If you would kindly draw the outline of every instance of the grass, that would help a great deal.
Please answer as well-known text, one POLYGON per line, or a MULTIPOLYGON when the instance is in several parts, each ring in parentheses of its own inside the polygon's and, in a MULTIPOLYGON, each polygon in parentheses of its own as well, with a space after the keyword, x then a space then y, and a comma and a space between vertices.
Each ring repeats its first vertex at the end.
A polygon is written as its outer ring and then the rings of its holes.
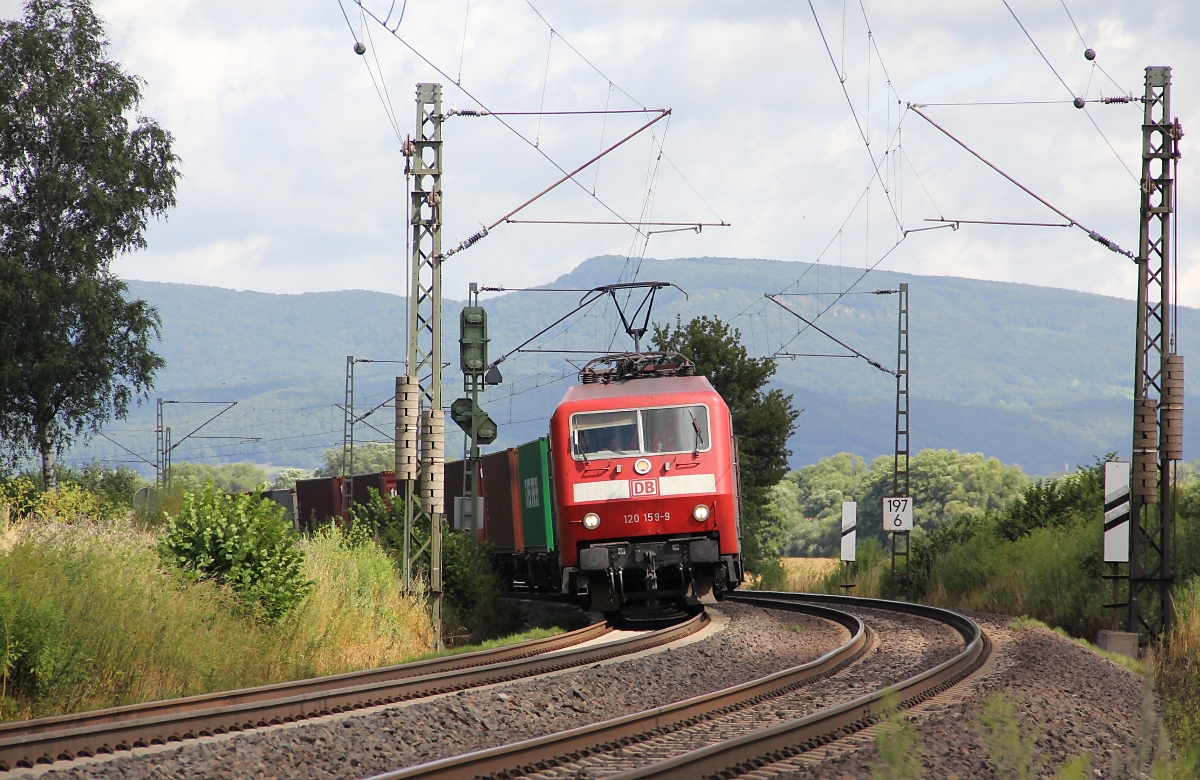
POLYGON ((1175 615, 1170 641, 1153 658, 1152 664, 1162 702, 1163 713, 1173 745, 1177 747, 1180 764, 1192 774, 1183 776, 1200 777, 1200 577, 1194 577, 1186 584, 1176 589, 1174 601, 1175 615))
POLYGON ((351 546, 336 533, 304 542, 306 575, 316 583, 310 596, 291 616, 273 626, 247 618, 233 593, 209 580, 194 580, 163 568, 154 547, 155 537, 122 520, 110 523, 29 521, 13 524, 0 538, 0 720, 19 720, 277 682, 403 662, 428 652, 431 634, 422 593, 403 593, 389 557, 374 544, 351 546))

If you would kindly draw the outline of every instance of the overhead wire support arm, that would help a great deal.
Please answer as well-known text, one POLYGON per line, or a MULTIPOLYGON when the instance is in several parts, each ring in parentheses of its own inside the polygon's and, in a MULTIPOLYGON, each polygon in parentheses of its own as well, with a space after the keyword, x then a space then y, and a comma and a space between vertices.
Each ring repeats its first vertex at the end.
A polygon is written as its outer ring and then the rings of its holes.
POLYGON ((149 460, 121 444, 104 433, 99 433, 99 435, 121 449, 137 458, 148 465, 157 467, 157 464, 149 460))
POLYGON ((992 163, 937 123, 918 108, 920 104, 908 103, 907 107, 965 150, 1014 185, 1064 219, 1068 221, 1069 226, 1080 228, 1092 239, 1114 252, 1125 256, 1136 261, 1134 254, 1122 248, 1114 242, 1097 232, 1088 228, 1040 196, 992 163))
POLYGON ((898 376, 897 372, 893 371, 855 349, 821 328, 812 321, 797 312, 779 300, 773 294, 766 294, 765 297, 770 300, 837 344, 877 369, 894 377, 898 376))
POLYGON ((491 362, 488 369, 496 368, 508 358, 521 351, 532 342, 603 296, 602 292, 598 293, 597 290, 590 290, 576 307, 517 346, 502 355, 491 362))
POLYGON ((638 221, 627 222, 594 220, 542 220, 506 219, 505 222, 511 224, 540 224, 563 225, 587 225, 608 226, 631 225, 638 227, 680 227, 686 229, 695 229, 698 233, 702 227, 728 227, 732 224, 723 220, 719 222, 677 222, 655 221, 648 222, 638 221))
MULTIPOLYGON (((932 222, 947 223, 951 225, 972 224, 989 225, 1045 227, 1068 228, 1075 226, 1071 223, 1058 223, 1011 221, 983 220, 977 220, 946 218, 925 218, 925 222, 932 222)), ((934 229, 948 225, 938 225, 931 228, 924 228, 925 230, 930 229, 934 229)))
MULTIPOLYGON (((441 260, 447 258, 472 246, 501 224, 512 221, 512 217, 565 182, 574 180, 576 175, 655 124, 671 114, 671 109, 658 109, 659 114, 654 118, 573 170, 564 175, 544 189, 489 225, 482 226, 480 230, 443 254, 441 260)), ((638 223, 622 219, 617 224, 627 225, 634 228, 640 234, 645 235, 638 223)))
POLYGON ((655 108, 639 108, 635 109, 576 110, 552 111, 492 111, 485 109, 452 109, 446 114, 449 118, 455 116, 472 117, 501 116, 568 116, 624 114, 665 112, 669 113, 671 109, 655 108))
POLYGON ((194 437, 199 431, 235 406, 238 402, 187 402, 165 401, 162 403, 204 403, 208 404, 223 403, 228 405, 218 412, 181 439, 170 446, 168 451, 172 451, 185 441, 194 437))

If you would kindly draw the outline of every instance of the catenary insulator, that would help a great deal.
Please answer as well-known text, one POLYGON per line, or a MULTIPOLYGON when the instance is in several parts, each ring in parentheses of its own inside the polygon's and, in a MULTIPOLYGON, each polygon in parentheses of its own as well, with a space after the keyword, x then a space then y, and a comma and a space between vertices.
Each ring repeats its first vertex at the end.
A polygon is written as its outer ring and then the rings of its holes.
POLYGON ((396 427, 395 468, 397 480, 414 481, 418 479, 419 468, 418 449, 419 417, 419 388, 416 377, 405 375, 396 378, 396 427))
POLYGON ((1160 408, 1160 439, 1161 457, 1170 460, 1183 460, 1184 370, 1183 355, 1170 354, 1163 358, 1162 387, 1162 402, 1160 408))
POLYGON ((425 513, 444 513, 444 427, 445 413, 440 409, 425 410, 420 417, 421 450, 420 461, 420 479, 418 485, 422 509, 425 513))
POLYGON ((1134 423, 1134 436, 1131 493, 1144 504, 1157 504, 1158 463, 1157 430, 1157 403, 1152 399, 1142 399, 1135 408, 1134 423))

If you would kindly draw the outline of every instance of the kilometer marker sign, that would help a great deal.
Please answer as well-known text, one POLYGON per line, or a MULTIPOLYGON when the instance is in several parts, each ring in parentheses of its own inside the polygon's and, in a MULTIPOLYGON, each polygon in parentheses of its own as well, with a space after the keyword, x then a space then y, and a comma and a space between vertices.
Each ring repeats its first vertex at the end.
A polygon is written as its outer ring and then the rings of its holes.
POLYGON ((913 530, 913 503, 911 497, 884 497, 883 502, 883 524, 885 532, 904 532, 913 530))

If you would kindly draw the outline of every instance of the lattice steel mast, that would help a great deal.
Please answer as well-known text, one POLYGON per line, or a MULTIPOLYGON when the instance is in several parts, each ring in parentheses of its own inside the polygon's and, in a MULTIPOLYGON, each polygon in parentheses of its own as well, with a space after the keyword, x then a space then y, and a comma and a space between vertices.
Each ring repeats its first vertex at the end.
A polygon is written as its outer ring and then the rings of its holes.
MULTIPOLYGON (((896 380, 895 450, 892 497, 910 497, 909 452, 909 287, 908 283, 900 283, 899 288, 898 325, 898 350, 896 380)), ((892 547, 893 599, 899 592, 907 600, 909 593, 909 554, 910 532, 904 531, 892 533, 892 547), (897 576, 896 558, 904 558, 902 574, 897 576), (904 543, 903 550, 899 549, 897 543, 899 537, 903 537, 904 543), (898 579, 901 587, 896 587, 898 579)))
POLYGON ((354 371, 355 357, 349 354, 346 358, 346 370, 344 399, 343 446, 341 476, 342 480, 340 485, 341 497, 340 513, 344 521, 349 521, 352 496, 354 437, 354 371))
MULTIPOLYGON (((411 583, 415 523, 421 516, 428 519, 430 530, 430 593, 436 645, 441 647, 442 599, 441 539, 444 510, 444 414, 442 410, 442 301, 441 278, 442 246, 442 131, 441 85, 423 83, 417 85, 416 114, 416 135, 407 142, 404 148, 413 185, 409 211, 412 234, 411 283, 408 310, 407 378, 410 385, 416 380, 420 446, 418 479, 406 478, 405 579, 411 583), (420 504, 418 516, 413 493, 420 504)), ((401 413, 400 389, 398 384, 397 410, 401 413)), ((423 546, 414 553, 420 556, 423 546)))
POLYGON ((1172 461, 1182 459, 1183 361, 1175 352, 1171 306, 1172 239, 1171 226, 1175 203, 1175 171, 1179 155, 1178 146, 1182 133, 1178 121, 1171 118, 1169 67, 1146 67, 1144 107, 1139 246, 1137 255, 1138 279, 1131 496, 1130 584, 1128 630, 1161 638, 1170 630, 1171 590, 1174 578, 1173 552, 1174 520, 1172 461))

